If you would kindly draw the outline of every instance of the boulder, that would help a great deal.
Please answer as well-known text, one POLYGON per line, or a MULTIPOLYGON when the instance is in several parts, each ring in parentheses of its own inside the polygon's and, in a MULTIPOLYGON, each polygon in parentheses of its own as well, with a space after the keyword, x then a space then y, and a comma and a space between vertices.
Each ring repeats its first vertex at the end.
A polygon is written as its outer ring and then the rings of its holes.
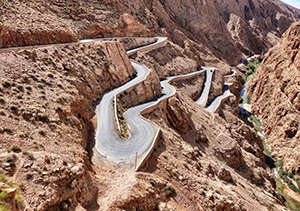
POLYGON ((225 168, 221 168, 218 172, 217 177, 218 175, 218 178, 227 182, 228 182, 232 181, 232 177, 230 171, 226 170, 225 168))

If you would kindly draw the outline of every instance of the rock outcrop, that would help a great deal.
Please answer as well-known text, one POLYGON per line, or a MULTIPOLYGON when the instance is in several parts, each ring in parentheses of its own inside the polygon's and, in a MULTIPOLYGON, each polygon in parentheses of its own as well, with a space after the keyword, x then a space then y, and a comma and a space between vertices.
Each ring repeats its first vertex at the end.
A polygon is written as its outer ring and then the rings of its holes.
POLYGON ((162 92, 159 79, 157 75, 154 71, 155 70, 148 70, 150 71, 145 80, 140 83, 139 83, 134 86, 129 88, 122 92, 117 95, 118 106, 124 111, 124 110, 144 102, 148 101, 161 95, 163 93, 162 92))
POLYGON ((190 120, 190 115, 186 108, 183 105, 177 98, 173 97, 169 99, 167 105, 167 115, 169 122, 173 128, 180 132, 182 134, 187 132, 189 128, 191 123, 190 120))
POLYGON ((215 4, 227 26, 227 28, 238 47, 242 52, 248 55, 256 53, 266 52, 269 48, 277 43, 280 37, 285 31, 291 23, 299 19, 300 12, 298 9, 279 1, 271 1, 251 0, 247 1, 243 0, 237 1, 215 1, 215 4))
POLYGON ((300 172, 300 162, 299 146, 298 142, 300 133, 299 132, 300 117, 299 113, 300 105, 299 82, 300 56, 299 51, 300 41, 300 24, 299 22, 292 25, 284 34, 280 43, 271 49, 265 56, 265 58, 260 67, 250 81, 247 91, 251 98, 251 105, 252 112, 260 117, 264 126, 264 134, 268 137, 265 141, 269 150, 276 159, 284 161, 284 168, 295 174, 300 172))

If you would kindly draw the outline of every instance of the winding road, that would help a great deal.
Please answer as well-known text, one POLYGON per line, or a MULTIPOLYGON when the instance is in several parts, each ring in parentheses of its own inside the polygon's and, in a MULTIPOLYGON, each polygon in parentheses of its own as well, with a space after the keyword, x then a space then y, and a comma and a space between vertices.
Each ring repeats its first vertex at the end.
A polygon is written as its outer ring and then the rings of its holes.
MULTIPOLYGON (((97 125, 96 138, 96 150, 104 157, 108 160, 118 163, 122 162, 127 163, 132 163, 135 159, 139 158, 139 163, 136 167, 137 170, 146 157, 150 154, 160 130, 156 124, 141 116, 141 111, 156 104, 162 100, 176 94, 176 89, 169 84, 173 80, 181 78, 191 77, 204 71, 206 71, 206 81, 201 96, 196 102, 204 107, 207 103, 209 92, 211 85, 214 68, 207 68, 209 67, 200 68, 196 71, 188 74, 170 77, 163 81, 161 81, 161 86, 163 89, 163 95, 157 99, 128 109, 124 114, 125 119, 131 136, 126 140, 121 139, 119 136, 114 119, 114 107, 113 98, 119 93, 129 88, 146 79, 147 76, 150 70, 138 63, 132 61, 133 66, 137 72, 137 77, 125 84, 104 95, 100 103, 96 108, 98 127, 97 125)), ((128 51, 126 53, 131 54, 137 51, 142 51, 147 52, 163 46, 167 43, 167 38, 158 37, 156 42, 149 45, 128 51)), ((221 104, 222 100, 232 95, 229 90, 227 85, 225 83, 224 93, 215 99, 215 100, 206 110, 210 112, 215 112, 221 104)))
MULTIPOLYGON (((201 96, 196 102, 204 107, 207 102, 212 80, 213 73, 215 69, 207 67, 200 68, 196 71, 188 74, 170 77, 163 81, 161 81, 161 86, 163 89, 163 94, 159 99, 130 108, 124 114, 125 119, 131 134, 130 138, 126 141, 120 138, 115 124, 114 117, 113 99, 117 94, 146 79, 146 78, 150 71, 144 66, 136 62, 130 62, 137 72, 137 77, 125 84, 104 95, 100 103, 96 109, 97 118, 96 145, 96 150, 108 160, 119 163, 120 162, 133 162, 138 156, 140 160, 136 169, 137 170, 142 163, 149 155, 154 146, 155 142, 160 130, 156 124, 145 118, 140 114, 142 110, 155 105, 162 100, 174 95, 176 91, 174 87, 170 85, 171 80, 188 78, 206 71, 206 81, 201 96)), ((127 54, 130 55, 138 51, 148 52, 157 48, 162 47, 168 42, 166 37, 156 37, 157 41, 151 44, 127 51, 127 54)), ((215 112, 218 108, 223 100, 232 94, 225 87, 223 95, 219 96, 215 100, 206 110, 210 112, 215 112)), ((7 52, 20 49, 30 49, 46 47, 49 45, 42 45, 38 46, 16 47, 13 48, 0 49, 1 52, 7 52)), ((81 43, 95 42, 102 39, 89 39, 78 41, 81 43)), ((65 46, 67 43, 61 44, 53 44, 53 46, 65 46)))
MULTIPOLYGON (((204 88, 199 99, 195 102, 198 104, 202 106, 203 107, 205 107, 207 103, 210 89, 212 81, 212 77, 215 70, 214 68, 205 67, 204 69, 206 70, 206 80, 204 86, 204 88)), ((223 89, 223 94, 215 98, 213 102, 209 106, 205 108, 205 110, 211 113, 215 113, 219 108, 222 102, 231 96, 235 96, 230 92, 229 87, 233 84, 231 83, 225 83, 223 89)), ((236 72, 237 71, 232 70, 230 74, 223 77, 231 77, 235 76, 236 72)))
POLYGON ((159 128, 157 125, 141 116, 140 113, 143 109, 154 105, 160 101, 173 95, 177 92, 174 87, 170 85, 170 82, 175 79, 193 76, 202 72, 202 70, 183 75, 170 77, 160 82, 163 89, 162 97, 156 100, 130 108, 124 113, 124 117, 128 126, 131 135, 128 140, 122 140, 119 136, 114 119, 113 97, 118 93, 132 86, 146 78, 149 71, 146 67, 135 62, 132 62, 133 67, 137 70, 137 77, 126 84, 104 95, 100 103, 97 107, 98 125, 96 135, 96 148, 98 152, 108 160, 116 162, 132 162, 136 157, 136 153, 138 153, 138 157, 145 157, 153 145, 153 141, 159 132, 159 128))
POLYGON ((211 105, 204 109, 207 111, 211 113, 215 113, 218 109, 223 101, 229 97, 231 96, 235 96, 230 92, 229 87, 233 84, 231 83, 225 83, 224 86, 223 90, 223 94, 219 96, 216 98, 215 99, 211 104, 211 105))
POLYGON ((203 107, 205 107, 207 102, 210 89, 212 80, 212 76, 215 69, 213 68, 202 68, 206 70, 206 80, 204 86, 204 88, 200 97, 196 102, 198 104, 202 106, 203 107))
MULTIPOLYGON (((132 66, 137 70, 137 77, 122 86, 119 87, 104 95, 100 103, 96 109, 98 120, 98 124, 96 134, 96 148, 98 152, 109 160, 117 162, 130 162, 134 160, 136 156, 136 152, 140 156, 146 153, 149 148, 151 147, 153 140, 160 129, 155 124, 146 120, 140 116, 140 111, 145 108, 157 102, 154 101, 136 106, 129 109, 125 112, 124 116, 129 128, 131 135, 129 139, 125 141, 119 137, 118 131, 116 129, 116 125, 114 121, 113 97, 120 92, 136 84, 145 79, 149 73, 149 70, 145 67, 135 62, 131 62, 132 66)), ((126 53, 131 54, 137 51, 142 51, 146 52, 166 44, 167 38, 163 37, 159 37, 155 43, 135 49, 129 51, 126 53)), ((163 91, 164 96, 158 100, 160 100, 169 96, 175 92, 174 88, 162 83, 163 91)))

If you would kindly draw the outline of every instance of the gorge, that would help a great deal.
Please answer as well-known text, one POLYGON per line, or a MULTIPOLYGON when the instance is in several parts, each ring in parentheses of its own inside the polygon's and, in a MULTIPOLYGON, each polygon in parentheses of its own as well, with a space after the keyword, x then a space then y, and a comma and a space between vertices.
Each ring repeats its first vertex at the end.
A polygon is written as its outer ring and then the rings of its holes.
POLYGON ((288 173, 293 174, 294 187, 298 187, 299 160, 298 151, 298 114, 299 26, 300 11, 278 0, 189 0, 185 1, 103 0, 65 0, 42 1, 38 0, 2 0, 0 11, 0 192, 0 209, 12 210, 289 210, 280 194, 275 190, 277 181, 269 164, 269 155, 264 152, 264 143, 256 131, 240 118, 239 100, 244 81, 242 75, 248 70, 243 61, 250 55, 264 53, 265 58, 249 82, 246 95, 251 96, 251 111, 264 124, 265 145, 278 167, 278 174, 282 179, 289 178, 288 173), (119 131, 109 129, 111 134, 106 138, 105 128, 117 128, 115 121, 120 121, 119 131), (142 131, 143 124, 140 118, 151 124, 148 132, 142 131), (139 132, 138 143, 129 142, 136 137, 139 132), (126 148, 132 151, 127 155, 122 154, 126 148), (101 103, 105 101, 105 111, 101 111, 101 103), (111 117, 103 118, 112 112, 111 117), (141 107, 148 107, 140 112, 141 107))

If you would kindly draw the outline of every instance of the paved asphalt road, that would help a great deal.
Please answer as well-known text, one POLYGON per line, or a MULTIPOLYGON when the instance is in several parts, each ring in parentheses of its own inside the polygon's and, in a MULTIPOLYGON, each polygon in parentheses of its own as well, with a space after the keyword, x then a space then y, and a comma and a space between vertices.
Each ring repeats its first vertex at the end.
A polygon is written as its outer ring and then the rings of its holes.
MULTIPOLYGON (((118 93, 138 83, 146 78, 149 72, 149 70, 143 66, 135 62, 132 62, 133 67, 137 70, 137 77, 120 87, 119 87, 104 95, 96 110, 98 121, 98 125, 96 133, 96 150, 109 161, 130 163, 134 161, 137 153, 138 157, 144 157, 149 150, 159 129, 154 123, 140 116, 140 112, 144 109, 157 103, 163 99, 172 95, 177 91, 168 83, 172 80, 187 77, 198 74, 206 70, 206 80, 203 91, 197 103, 201 105, 205 105, 207 101, 212 79, 212 75, 214 71, 214 68, 200 68, 195 72, 184 75, 170 77, 163 81, 161 81, 161 86, 163 89, 163 95, 158 99, 130 108, 124 113, 124 117, 129 129, 130 135, 129 139, 125 140, 121 139, 116 128, 116 124, 114 118, 113 98, 118 93)), ((226 98, 228 94, 232 94, 228 90, 224 90, 224 94, 217 98, 208 109, 209 110, 215 111, 221 103, 222 99, 226 98)), ((158 38, 157 42, 151 45, 151 49, 154 49, 156 45, 160 47, 162 42, 166 42, 166 38, 158 38)), ((147 51, 149 46, 145 46, 138 49, 146 48, 147 51)))
POLYGON ((207 111, 211 113, 213 113, 218 109, 222 102, 224 100, 231 96, 232 96, 234 95, 230 92, 229 87, 229 86, 233 85, 230 83, 230 84, 225 83, 224 86, 223 90, 223 94, 214 99, 214 100, 211 104, 211 105, 204 109, 207 111))
MULTIPOLYGON (((129 130, 131 135, 127 141, 120 138, 114 121, 113 100, 114 95, 136 84, 145 79, 149 72, 145 67, 135 62, 132 62, 133 67, 137 70, 137 77, 120 87, 119 87, 104 95, 100 103, 96 109, 98 121, 98 125, 96 133, 96 148, 98 152, 109 160, 116 162, 129 162, 134 160, 137 152, 139 156, 147 151, 151 144, 156 133, 157 133, 158 129, 155 125, 148 122, 141 118, 139 114, 142 109, 156 102, 151 102, 131 108, 124 114, 125 119, 129 126, 129 130)), ((160 46, 160 43, 164 42, 168 38, 158 38, 157 42, 137 49, 141 50, 144 48, 149 49, 149 46, 154 49, 156 45, 160 46)), ((166 86, 164 89, 164 98, 175 92, 174 88, 166 86)))
POLYGON ((204 86, 204 90, 203 90, 201 95, 199 99, 195 102, 198 104, 202 106, 203 107, 205 107, 207 102, 210 89, 212 80, 212 76, 214 71, 214 68, 213 68, 205 67, 207 68, 202 68, 206 70, 206 80, 204 86))
POLYGON ((97 108, 98 122, 98 126, 96 134, 96 148, 98 152, 108 160, 116 162, 125 162, 127 163, 135 161, 136 153, 138 153, 138 157, 144 157, 153 143, 155 136, 159 129, 156 125, 145 119, 140 116, 140 112, 145 108, 159 102, 159 101, 172 95, 176 92, 175 88, 168 83, 174 79, 198 74, 203 71, 203 69, 189 74, 170 77, 160 83, 163 89, 163 95, 158 99, 130 108, 124 113, 124 117, 127 123, 131 135, 129 139, 124 140, 119 137, 114 120, 113 103, 113 96, 119 92, 137 83, 145 78, 149 71, 145 67, 134 62, 132 64, 138 73, 136 78, 124 85, 104 95, 104 96, 97 108))

